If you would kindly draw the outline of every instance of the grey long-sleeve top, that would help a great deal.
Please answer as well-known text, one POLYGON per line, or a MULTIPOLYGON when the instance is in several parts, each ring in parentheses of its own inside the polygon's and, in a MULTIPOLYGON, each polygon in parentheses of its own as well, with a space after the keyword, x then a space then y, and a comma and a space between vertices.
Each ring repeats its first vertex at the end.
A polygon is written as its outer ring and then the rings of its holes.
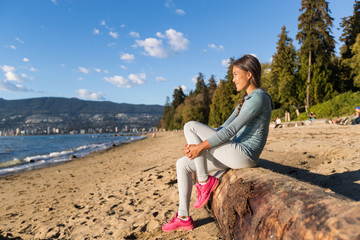
POLYGON ((271 112, 273 107, 271 98, 264 89, 256 89, 244 98, 245 100, 238 116, 236 116, 239 106, 237 106, 233 112, 223 125, 217 129, 217 132, 207 139, 212 148, 218 146, 232 139, 233 142, 240 144, 245 154, 253 160, 256 161, 259 157, 266 143, 271 117, 271 112))

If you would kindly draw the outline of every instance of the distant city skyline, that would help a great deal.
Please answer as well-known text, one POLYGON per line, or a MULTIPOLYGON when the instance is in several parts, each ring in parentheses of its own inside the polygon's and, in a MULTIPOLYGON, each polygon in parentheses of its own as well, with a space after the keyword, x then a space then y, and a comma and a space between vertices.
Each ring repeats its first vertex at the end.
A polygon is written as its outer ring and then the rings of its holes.
MULTIPOLYGON (((226 75, 228 61, 231 56, 237 58, 246 53, 253 53, 263 62, 270 62, 275 51, 281 27, 285 25, 297 50, 299 45, 296 39, 299 11, 302 1, 276 0, 241 1, 229 0, 220 2, 212 0, 186 1, 171 0, 151 1, 147 0, 127 1, 44 0, 40 1, 16 0, 1 0, 0 5, 0 27, 2 31, 0 38, 0 97, 8 100, 41 97, 62 97, 136 104, 164 104, 167 96, 171 98, 174 88, 182 86, 186 94, 196 86, 194 80, 200 71, 207 81, 213 73, 217 81, 226 75)), ((334 19, 332 31, 335 38, 337 55, 343 43, 338 40, 343 31, 339 25, 341 18, 352 15, 354 0, 329 0, 329 8, 334 19)))

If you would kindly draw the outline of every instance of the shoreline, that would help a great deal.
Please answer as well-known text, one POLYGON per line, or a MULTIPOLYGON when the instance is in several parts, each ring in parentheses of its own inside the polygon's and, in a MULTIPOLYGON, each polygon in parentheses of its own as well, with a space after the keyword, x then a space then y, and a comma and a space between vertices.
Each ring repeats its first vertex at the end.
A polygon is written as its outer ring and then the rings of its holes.
MULTIPOLYGON (((106 141, 102 142, 93 142, 89 140, 85 140, 84 145, 69 146, 62 146, 62 148, 56 148, 48 146, 44 143, 44 148, 48 150, 41 153, 32 152, 25 156, 20 154, 14 156, 10 159, 6 161, 0 162, 0 178, 34 170, 51 167, 84 157, 95 152, 104 150, 127 143, 129 143, 137 141, 148 136, 148 134, 135 135, 131 134, 131 135, 124 134, 120 135, 110 134, 104 134, 99 137, 101 138, 108 139, 113 138, 111 142, 106 141), (126 137, 122 142, 113 137, 126 137)), ((81 138, 82 139, 89 139, 98 138, 99 136, 92 134, 88 134, 86 135, 46 135, 46 137, 53 139, 55 136, 59 138, 63 136, 75 136, 75 139, 81 138)), ((38 137, 36 136, 14 136, 19 138, 28 137, 38 137)), ((40 143, 41 145, 46 139, 41 135, 38 136, 44 138, 40 143)), ((15 149, 19 146, 14 145, 9 147, 15 149)), ((71 143, 75 144, 74 140, 70 140, 71 143)), ((25 148, 18 151, 20 153, 25 148)), ((34 148, 35 145, 31 147, 34 148)))
MULTIPOLYGON (((149 136, 144 139, 97 152, 60 165, 0 178, 0 199, 3 203, 0 207, 0 237, 31 239, 60 238, 71 239, 219 239, 220 233, 214 220, 205 209, 196 210, 191 206, 195 200, 195 190, 191 195, 190 212, 197 227, 190 231, 162 232, 161 225, 168 222, 174 215, 177 209, 178 197, 176 179, 176 160, 183 156, 183 147, 186 142, 182 131, 177 132, 159 132, 155 138, 149 136)), ((276 129, 271 127, 267 143, 258 163, 259 166, 321 187, 327 192, 344 196, 355 201, 360 201, 360 166, 357 134, 353 133, 360 130, 360 126, 342 126, 325 124, 318 125, 276 129)))

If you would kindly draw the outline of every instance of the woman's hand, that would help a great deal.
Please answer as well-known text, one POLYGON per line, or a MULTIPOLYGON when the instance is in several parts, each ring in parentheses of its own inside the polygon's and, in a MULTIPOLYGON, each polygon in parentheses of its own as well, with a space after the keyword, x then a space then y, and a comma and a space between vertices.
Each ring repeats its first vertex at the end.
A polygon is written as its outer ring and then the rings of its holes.
POLYGON ((207 140, 197 145, 191 144, 186 144, 184 150, 185 155, 192 160, 197 157, 198 157, 200 153, 204 150, 211 148, 211 147, 208 141, 207 140))

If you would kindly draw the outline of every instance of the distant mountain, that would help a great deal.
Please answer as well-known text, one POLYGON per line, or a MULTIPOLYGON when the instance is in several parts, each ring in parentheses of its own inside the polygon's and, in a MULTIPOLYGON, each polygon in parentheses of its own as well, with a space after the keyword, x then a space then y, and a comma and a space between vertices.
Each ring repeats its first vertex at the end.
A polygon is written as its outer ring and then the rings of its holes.
POLYGON ((34 128, 58 128, 70 130, 73 129, 99 128, 111 128, 116 127, 121 128, 125 127, 140 128, 156 127, 163 111, 163 106, 157 105, 140 105, 121 103, 122 104, 106 101, 87 101, 74 98, 43 97, 41 98, 36 98, 17 100, 7 100, 0 98, 0 129, 13 128, 21 128, 25 129, 34 128))

